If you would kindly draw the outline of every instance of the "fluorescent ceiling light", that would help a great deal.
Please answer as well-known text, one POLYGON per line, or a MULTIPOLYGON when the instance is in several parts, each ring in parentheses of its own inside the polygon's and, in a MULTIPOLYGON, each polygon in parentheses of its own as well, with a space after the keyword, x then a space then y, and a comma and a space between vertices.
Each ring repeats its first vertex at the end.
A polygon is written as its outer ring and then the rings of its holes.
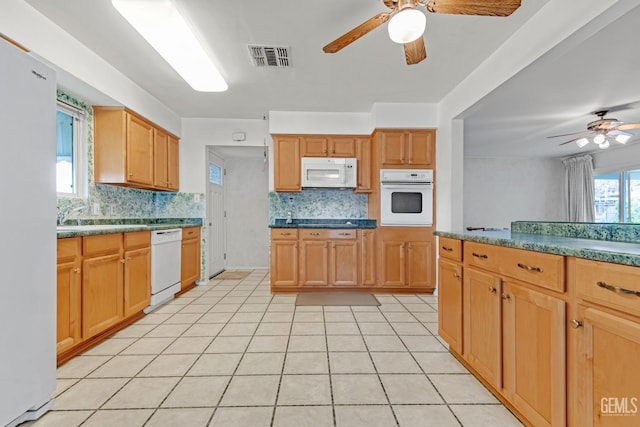
POLYGON ((411 42, 421 37, 424 32, 426 25, 426 16, 419 10, 412 8, 405 8, 394 14, 391 18, 388 24, 388 32, 392 41, 402 44, 411 42))
POLYGON ((116 9, 174 69, 194 90, 205 92, 218 92, 227 90, 228 86, 218 69, 209 58, 184 19, 177 10, 171 0, 112 0, 112 4, 116 9))

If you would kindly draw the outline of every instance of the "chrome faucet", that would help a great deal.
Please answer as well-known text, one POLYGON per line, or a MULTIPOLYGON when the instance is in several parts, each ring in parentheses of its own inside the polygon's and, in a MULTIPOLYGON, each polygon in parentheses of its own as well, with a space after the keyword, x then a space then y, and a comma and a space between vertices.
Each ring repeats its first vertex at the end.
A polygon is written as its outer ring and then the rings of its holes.
MULTIPOLYGON (((58 212, 57 221, 57 225, 63 225, 68 215, 73 214, 71 213, 78 212, 84 210, 88 210, 89 206, 85 205, 83 206, 77 207, 72 209, 69 207, 62 209, 58 212)), ((78 225, 80 225, 80 220, 81 219, 77 218, 78 225)))
POLYGON ((292 214, 291 212, 287 212, 286 222, 284 223, 288 224, 292 224, 293 223, 292 214))

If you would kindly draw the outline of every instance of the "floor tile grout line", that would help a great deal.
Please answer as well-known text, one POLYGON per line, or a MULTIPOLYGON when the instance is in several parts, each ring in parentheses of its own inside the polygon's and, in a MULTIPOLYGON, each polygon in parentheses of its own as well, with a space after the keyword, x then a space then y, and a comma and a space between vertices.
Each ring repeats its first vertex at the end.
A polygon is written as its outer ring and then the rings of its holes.
POLYGON ((323 308, 323 323, 324 333, 325 349, 327 357, 328 375, 330 396, 332 416, 333 426, 336 427, 337 425, 337 421, 335 407, 335 400, 333 388, 333 384, 331 366, 329 352, 329 348, 327 330, 327 324, 324 305, 323 308))

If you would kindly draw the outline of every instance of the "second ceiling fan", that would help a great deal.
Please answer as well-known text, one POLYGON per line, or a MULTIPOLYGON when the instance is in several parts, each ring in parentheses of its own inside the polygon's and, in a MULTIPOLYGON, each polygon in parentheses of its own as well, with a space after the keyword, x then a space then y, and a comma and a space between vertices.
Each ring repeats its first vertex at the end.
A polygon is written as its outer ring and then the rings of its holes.
POLYGON ((392 11, 380 13, 339 37, 327 45, 322 49, 327 53, 335 53, 357 40, 374 29, 389 21, 388 27, 390 38, 395 42, 403 45, 407 64, 412 65, 420 62, 427 57, 423 34, 426 23, 426 18, 423 12, 417 9, 418 6, 426 7, 426 11, 433 13, 487 16, 510 16, 520 5, 522 0, 381 0, 392 11))

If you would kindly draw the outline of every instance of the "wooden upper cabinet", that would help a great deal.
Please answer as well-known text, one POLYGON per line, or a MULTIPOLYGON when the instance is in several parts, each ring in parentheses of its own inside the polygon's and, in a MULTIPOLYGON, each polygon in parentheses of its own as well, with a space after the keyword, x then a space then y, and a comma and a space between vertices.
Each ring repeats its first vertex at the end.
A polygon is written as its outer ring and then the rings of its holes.
POLYGON ((95 130, 94 147, 94 178, 96 183, 110 184, 149 189, 169 191, 178 191, 178 173, 177 138, 162 130, 143 118, 123 108, 109 107, 94 107, 94 126, 95 130))
POLYGON ((301 192, 301 165, 300 146, 301 138, 297 136, 280 136, 274 135, 274 187, 275 191, 292 192, 301 192))
POLYGON ((355 190, 356 193, 368 193, 372 192, 372 149, 371 138, 367 137, 356 138, 357 177, 357 187, 355 190))
POLYGON ((433 168, 434 164, 435 150, 435 130, 382 130, 376 132, 378 140, 380 168, 433 168))
POLYGON ((301 153, 301 157, 356 157, 356 144, 357 138, 352 136, 342 136, 304 135, 301 142, 302 146, 301 153))

